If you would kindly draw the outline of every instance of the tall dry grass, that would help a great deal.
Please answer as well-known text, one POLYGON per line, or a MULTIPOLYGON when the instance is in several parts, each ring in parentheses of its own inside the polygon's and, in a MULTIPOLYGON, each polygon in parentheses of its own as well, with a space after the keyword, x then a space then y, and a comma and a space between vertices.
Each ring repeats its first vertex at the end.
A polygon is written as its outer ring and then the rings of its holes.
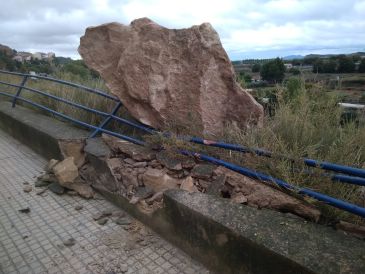
MULTIPOLYGON (((266 116, 263 128, 254 128, 238 129, 228 125, 223 132, 219 139, 227 142, 240 144, 252 148, 262 148, 272 152, 276 155, 284 155, 291 159, 310 158, 363 168, 365 168, 365 126, 352 121, 342 123, 341 118, 342 110, 337 106, 338 98, 326 93, 324 88, 319 85, 306 85, 301 79, 291 80, 285 85, 276 87, 275 93, 277 98, 273 117, 266 116)), ((279 157, 268 158, 186 143, 175 137, 166 138, 162 135, 147 139, 150 143, 162 145, 171 150, 183 148, 206 153, 271 175, 285 180, 299 187, 306 187, 365 207, 364 194, 361 194, 360 187, 347 184, 333 182, 318 169, 310 169, 312 173, 308 174, 308 168, 300 161, 293 161, 279 157)), ((100 96, 90 94, 73 88, 46 81, 39 81, 29 80, 26 86, 35 88, 105 112, 110 112, 115 103, 100 96)), ((102 118, 89 112, 72 107, 67 105, 24 90, 22 95, 62 113, 92 124, 97 125, 101 122, 102 118)), ((321 208, 329 218, 340 218, 359 223, 364 223, 363 219, 312 200, 309 200, 321 208)), ((58 74, 57 78, 79 83, 86 86, 108 91, 102 80, 84 80, 68 74, 58 74)), ((117 123, 111 123, 108 128, 130 135, 142 136, 137 132, 117 123)), ((20 84, 21 77, 0 75, 0 80, 20 84)), ((168 132, 179 128, 180 134, 191 135, 195 130, 193 126, 181 133, 181 128, 172 125, 168 132)), ((122 110, 119 116, 131 118, 126 111, 122 110)), ((17 88, 7 88, 8 92, 15 94, 17 88)), ((5 89, 0 85, 0 91, 5 89)))
MULTIPOLYGON (((115 106, 116 102, 96 94, 77 88, 46 80, 43 80, 30 77, 27 81, 25 87, 33 88, 56 96, 103 112, 110 113, 115 106)), ((81 109, 31 91, 23 89, 20 96, 42 105, 81 121, 97 126, 105 119, 105 116, 98 115, 89 111, 81 109)), ((87 87, 109 92, 103 80, 99 79, 86 79, 67 73, 59 72, 51 77, 79 84, 87 87)), ((140 133, 134 129, 114 121, 108 124, 107 129, 114 130, 126 134, 131 134, 138 137, 140 133)), ((21 76, 8 75, 0 74, 0 80, 6 82, 14 84, 20 84, 22 80, 21 76)), ((126 109, 122 107, 118 112, 118 116, 128 119, 133 119, 128 113, 126 109)), ((53 115, 48 112, 43 111, 19 100, 17 104, 42 112, 47 115, 53 115)), ((16 94, 17 88, 13 87, 6 87, 0 84, 0 89, 11 94, 16 94)), ((10 100, 0 96, 0 100, 10 100)))
MULTIPOLYGON (((172 150, 183 149, 188 149, 208 154, 273 176, 284 180, 298 187, 305 187, 365 207, 365 198, 361 191, 361 187, 338 182, 332 182, 328 174, 322 170, 308 167, 303 164, 302 158, 309 158, 362 168, 365 168, 365 126, 350 120, 343 124, 342 115, 343 110, 337 105, 339 99, 328 93, 320 86, 314 85, 309 89, 305 87, 305 83, 301 79, 290 80, 286 85, 278 85, 275 92, 277 99, 275 107, 275 115, 265 117, 263 127, 239 129, 228 125, 220 136, 220 140, 230 143, 235 143, 251 148, 261 148, 272 152, 275 157, 269 158, 209 147, 204 147, 183 142, 177 138, 168 139, 161 136, 153 138, 152 142, 160 142, 164 146, 172 150)), ((329 219, 337 218, 344 219, 357 223, 364 223, 364 219, 308 198, 307 200, 321 208, 329 219)), ((189 131, 185 131, 184 135, 189 135, 189 131)))

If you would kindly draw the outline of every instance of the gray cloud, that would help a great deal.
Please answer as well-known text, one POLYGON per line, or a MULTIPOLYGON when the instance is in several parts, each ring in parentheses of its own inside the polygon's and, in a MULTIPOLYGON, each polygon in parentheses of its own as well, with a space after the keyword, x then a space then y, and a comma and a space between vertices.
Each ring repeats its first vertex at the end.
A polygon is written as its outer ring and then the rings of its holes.
POLYGON ((182 1, 164 0, 95 0, 91 1, 83 0, 66 0, 60 1, 38 0, 29 1, 25 0, 12 0, 1 3, 0 16, 0 43, 8 45, 18 50, 35 51, 54 51, 59 56, 70 56, 78 59, 77 49, 79 42, 79 37, 83 34, 86 27, 113 21, 117 21, 126 24, 135 18, 147 16, 164 26, 176 28, 186 27, 208 21, 214 26, 220 35, 223 45, 232 59, 251 57, 269 57, 300 53, 319 52, 346 52, 354 50, 365 50, 365 0, 343 0, 331 1, 309 0, 274 0, 270 1, 258 0, 227 0, 223 1, 213 0, 186 0, 182 1))

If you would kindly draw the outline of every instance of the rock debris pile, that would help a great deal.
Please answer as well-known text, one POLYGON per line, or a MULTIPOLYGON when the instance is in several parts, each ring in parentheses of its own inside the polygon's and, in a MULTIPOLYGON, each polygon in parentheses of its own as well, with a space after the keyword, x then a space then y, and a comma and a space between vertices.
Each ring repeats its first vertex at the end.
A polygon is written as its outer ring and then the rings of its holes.
POLYGON ((74 157, 71 156, 64 159, 65 160, 60 161, 53 159, 49 162, 46 168, 46 173, 38 177, 34 185, 38 189, 36 194, 41 195, 48 189, 53 192, 60 195, 67 193, 71 195, 77 194, 84 198, 88 199, 93 198, 95 193, 89 184, 80 176, 78 168, 74 160, 74 157))
POLYGON ((275 188, 224 168, 202 162, 200 160, 174 154, 164 151, 157 151, 104 135, 103 139, 110 147, 113 152, 105 161, 114 179, 113 183, 100 180, 90 166, 83 168, 84 177, 89 176, 89 180, 111 192, 122 195, 144 212, 152 212, 162 206, 163 192, 169 189, 181 189, 191 192, 201 192, 222 197, 231 198, 232 202, 245 204, 259 208, 267 208, 295 214, 317 222, 320 216, 320 211, 304 201, 296 198, 275 188))

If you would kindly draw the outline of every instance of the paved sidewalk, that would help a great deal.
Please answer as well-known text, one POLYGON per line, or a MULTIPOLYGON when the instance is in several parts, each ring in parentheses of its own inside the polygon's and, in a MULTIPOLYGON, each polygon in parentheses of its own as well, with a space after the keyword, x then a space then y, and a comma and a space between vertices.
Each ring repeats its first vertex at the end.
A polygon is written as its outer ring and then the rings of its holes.
POLYGON ((67 195, 59 196, 49 191, 41 195, 36 195, 37 188, 28 193, 24 193, 23 188, 26 182, 33 186, 34 179, 41 174, 46 163, 44 159, 16 141, 0 130, 0 273, 36 273, 101 273, 105 274, 128 273, 209 273, 204 267, 127 215, 132 223, 127 226, 116 225, 111 219, 104 225, 99 225, 92 219, 92 215, 105 209, 116 211, 120 210, 101 198, 89 200, 67 195), (75 245, 68 247, 64 246, 64 241, 71 237, 75 239, 75 245), (31 208, 29 213, 22 213, 17 210, 27 207, 31 208), (75 210, 76 204, 84 207, 79 211, 75 210))

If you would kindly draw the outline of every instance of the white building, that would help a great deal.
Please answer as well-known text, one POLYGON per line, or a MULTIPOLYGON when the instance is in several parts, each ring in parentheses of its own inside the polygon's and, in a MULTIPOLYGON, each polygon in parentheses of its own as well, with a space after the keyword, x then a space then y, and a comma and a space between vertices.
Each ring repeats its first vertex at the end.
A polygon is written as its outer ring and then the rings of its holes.
POLYGON ((32 57, 37 60, 42 60, 42 53, 41 52, 37 52, 33 54, 32 53, 32 57))
POLYGON ((12 58, 12 59, 19 62, 23 62, 24 61, 22 56, 18 55, 17 55, 12 58))
POLYGON ((47 57, 49 60, 53 60, 51 59, 55 58, 55 53, 51 52, 49 52, 47 53, 47 57))
POLYGON ((290 63, 285 63, 284 65, 286 69, 290 69, 294 66, 290 63))

